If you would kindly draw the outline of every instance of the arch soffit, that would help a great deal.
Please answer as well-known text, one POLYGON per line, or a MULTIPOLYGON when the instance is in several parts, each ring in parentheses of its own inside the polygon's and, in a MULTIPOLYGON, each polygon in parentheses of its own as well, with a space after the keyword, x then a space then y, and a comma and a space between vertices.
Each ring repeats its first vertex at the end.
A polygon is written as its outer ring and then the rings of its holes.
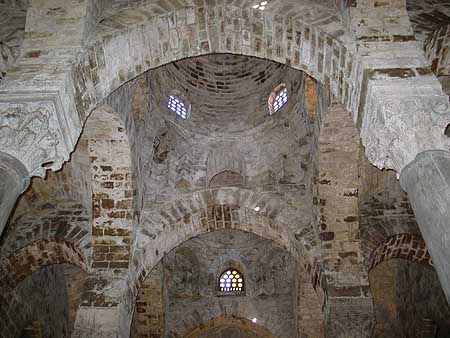
POLYGON ((228 326, 233 326, 238 327, 242 329, 256 333, 258 337, 267 338, 276 338, 268 329, 263 326, 252 323, 251 321, 245 318, 231 317, 221 316, 213 319, 204 324, 200 325, 196 328, 183 337, 186 338, 197 338, 206 332, 210 330, 228 326))
POLYGON ((0 286, 5 290, 12 290, 23 280, 31 274, 38 271, 44 267, 57 264, 70 264, 79 268, 84 271, 88 271, 87 260, 77 246, 70 242, 58 240, 39 240, 17 250, 7 257, 3 258, 0 262, 0 286))
MULTIPOLYGON (((175 201, 170 202, 149 213, 143 212, 141 216, 139 235, 135 234, 134 243, 138 250, 133 253, 134 260, 144 265, 143 271, 150 271, 155 263, 155 258, 177 246, 184 241, 204 233, 227 228, 242 230, 272 241, 288 251, 301 266, 313 265, 314 258, 310 253, 315 245, 311 245, 308 235, 314 236, 314 229, 310 228, 298 229, 300 233, 294 233, 295 228, 290 224, 285 224, 281 217, 277 217, 281 212, 285 213, 289 205, 278 195, 270 195, 266 196, 256 193, 251 190, 233 187, 229 188, 226 187, 195 192, 175 201), (257 206, 261 207, 259 211, 254 211, 257 206), (146 250, 150 247, 154 249, 150 252, 146 250)), ((288 210, 291 214, 296 210, 288 210)))
POLYGON ((222 6, 214 7, 191 7, 158 16, 149 17, 143 14, 121 20, 129 24, 111 25, 100 30, 72 67, 72 78, 75 106, 83 121, 97 104, 126 82, 153 68, 185 58, 216 53, 228 53, 258 57, 285 64, 303 71, 320 82, 329 86, 334 95, 349 107, 357 101, 354 92, 359 62, 350 49, 335 38, 316 27, 297 20, 279 15, 272 15, 255 10, 234 7, 229 11, 224 11, 222 6))
POLYGON ((402 259, 417 263, 430 268, 433 268, 433 264, 425 243, 421 236, 407 233, 402 233, 389 237, 376 248, 372 253, 369 265, 369 272, 377 266, 385 261, 393 259, 402 259))

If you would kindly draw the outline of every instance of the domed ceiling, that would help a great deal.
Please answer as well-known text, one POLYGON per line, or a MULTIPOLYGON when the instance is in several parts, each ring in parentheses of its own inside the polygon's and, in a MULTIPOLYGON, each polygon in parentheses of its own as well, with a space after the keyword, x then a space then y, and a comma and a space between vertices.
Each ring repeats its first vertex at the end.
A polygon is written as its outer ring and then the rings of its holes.
POLYGON ((302 85, 302 72, 292 69, 288 66, 258 58, 226 54, 217 54, 186 59, 164 66, 152 71, 149 76, 151 84, 151 92, 158 111, 165 113, 168 118, 172 118, 179 125, 203 134, 216 133, 237 133, 249 130, 278 117, 292 104, 291 100, 272 117, 269 116, 268 99, 274 88, 281 83, 286 83, 290 95, 299 91, 302 85), (167 107, 167 98, 176 91, 183 100, 187 106, 190 102, 191 108, 189 119, 185 120, 176 117, 167 107))

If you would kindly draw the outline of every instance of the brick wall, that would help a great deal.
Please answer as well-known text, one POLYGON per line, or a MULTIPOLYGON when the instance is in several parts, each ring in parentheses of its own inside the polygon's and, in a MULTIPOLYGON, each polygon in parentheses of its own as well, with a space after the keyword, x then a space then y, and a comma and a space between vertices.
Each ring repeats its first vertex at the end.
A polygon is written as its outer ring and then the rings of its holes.
POLYGON ((360 169, 360 186, 359 197, 360 222, 362 245, 366 265, 369 268, 375 250, 384 244, 389 238, 394 237, 400 234, 409 234, 417 238, 421 237, 417 223, 406 193, 402 190, 394 172, 385 171, 381 171, 371 165, 367 160, 361 150, 360 169))
POLYGON ((433 265, 430 255, 422 238, 419 236, 408 234, 399 234, 386 239, 373 253, 369 265, 369 269, 371 269, 383 262, 390 259, 405 259, 427 266, 432 267, 433 265))
POLYGON ((348 113, 342 107, 333 106, 322 123, 319 141, 319 170, 317 181, 320 213, 319 236, 321 243, 323 264, 329 280, 328 287, 335 287, 338 294, 340 288, 345 289, 346 285, 351 288, 355 287, 353 296, 364 296, 365 290, 368 286, 365 282, 366 274, 359 236, 358 199, 359 141, 359 135, 348 113))
POLYGON ((134 215, 133 210, 133 192, 131 166, 130 149, 125 129, 116 116, 110 112, 100 109, 95 111, 90 118, 86 127, 85 136, 88 141, 88 149, 91 162, 92 183, 93 193, 92 201, 93 205, 93 223, 92 228, 93 250, 92 268, 126 269, 129 261, 131 234, 134 215))
POLYGON ((135 311, 133 321, 131 338, 162 338, 164 327, 164 314, 167 309, 164 306, 163 300, 162 267, 159 263, 151 272, 142 285, 136 300, 135 311))
POLYGON ((239 338, 248 338, 252 337, 265 338, 274 338, 275 336, 269 331, 262 326, 252 323, 248 318, 235 318, 219 317, 211 320, 204 325, 195 329, 188 334, 185 338, 209 338, 218 337, 223 338, 231 336, 239 338))
POLYGON ((325 334, 337 337, 369 337, 374 320, 374 315, 367 274, 359 235, 360 227, 359 223, 358 194, 359 152, 360 148, 359 135, 348 112, 340 106, 332 106, 322 121, 319 139, 318 174, 316 178, 319 214, 318 234, 321 244, 321 261, 323 272, 321 285, 324 289, 326 296, 324 308, 325 316, 325 334))
POLYGON ((72 244, 68 242, 43 240, 37 241, 15 252, 11 256, 3 257, 0 261, 1 274, 0 277, 0 284, 5 293, 12 290, 24 279, 33 273, 38 271, 44 267, 50 265, 68 263, 85 270, 87 269, 87 265, 86 260, 80 251, 72 244))
MULTIPOLYGON (((220 317, 233 318, 257 318, 257 325, 265 328, 278 337, 291 337, 295 335, 295 317, 296 299, 291 297, 295 292, 295 262, 287 252, 272 242, 255 235, 236 230, 224 229, 199 236, 183 243, 164 257, 161 263, 149 274, 139 292, 136 304, 134 319, 135 337, 152 337, 161 336, 176 337, 184 336, 197 327, 204 327, 211 319, 220 317), (223 271, 232 267, 237 268, 242 274, 244 279, 245 293, 239 296, 225 296, 219 293, 218 282, 220 275, 223 271), (164 322, 160 321, 164 312, 164 322), (162 287, 161 278, 164 282, 162 287)), ((313 304, 314 298, 309 297, 309 304, 313 304)), ((320 304, 314 305, 320 309, 320 304)))
POLYGON ((299 271, 297 278, 298 287, 297 296, 297 304, 296 308, 297 314, 297 323, 298 333, 300 338, 324 338, 324 315, 322 310, 323 300, 320 294, 313 287, 312 283, 308 278, 309 276, 299 271))
POLYGON ((437 337, 446 337, 450 332, 450 325, 448 321, 450 311, 435 271, 417 263, 402 259, 393 259, 380 264, 370 271, 370 282, 376 313, 377 323, 375 327, 374 337, 421 337, 426 328, 425 324, 431 321, 437 330, 437 337))

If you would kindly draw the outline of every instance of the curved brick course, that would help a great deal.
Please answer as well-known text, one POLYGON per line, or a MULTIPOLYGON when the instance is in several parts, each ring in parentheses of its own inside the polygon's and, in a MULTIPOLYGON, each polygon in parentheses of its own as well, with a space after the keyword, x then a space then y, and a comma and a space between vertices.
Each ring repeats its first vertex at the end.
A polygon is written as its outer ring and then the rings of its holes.
POLYGON ((387 239, 377 247, 374 252, 373 252, 369 267, 369 271, 382 262, 392 259, 406 259, 427 266, 432 267, 433 265, 432 261, 424 241, 420 236, 404 233, 390 237, 387 239))
POLYGON ((9 256, 4 258, 0 262, 0 281, 1 289, 5 291, 14 289, 16 285, 33 272, 39 271, 42 267, 55 264, 68 263, 87 271, 87 266, 86 259, 77 247, 71 243, 63 241, 56 241, 42 240, 31 243, 27 246, 20 249, 9 256))

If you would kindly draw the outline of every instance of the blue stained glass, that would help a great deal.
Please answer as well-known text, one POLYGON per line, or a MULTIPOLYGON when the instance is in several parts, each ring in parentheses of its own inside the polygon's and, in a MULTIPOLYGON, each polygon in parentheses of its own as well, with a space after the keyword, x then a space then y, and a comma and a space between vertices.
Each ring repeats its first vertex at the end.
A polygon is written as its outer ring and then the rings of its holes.
POLYGON ((171 95, 169 98, 168 103, 168 108, 184 119, 188 118, 187 117, 187 109, 183 102, 175 96, 171 95))
POLYGON ((288 100, 288 93, 286 87, 279 92, 275 98, 273 105, 273 111, 274 113, 280 109, 288 100))

